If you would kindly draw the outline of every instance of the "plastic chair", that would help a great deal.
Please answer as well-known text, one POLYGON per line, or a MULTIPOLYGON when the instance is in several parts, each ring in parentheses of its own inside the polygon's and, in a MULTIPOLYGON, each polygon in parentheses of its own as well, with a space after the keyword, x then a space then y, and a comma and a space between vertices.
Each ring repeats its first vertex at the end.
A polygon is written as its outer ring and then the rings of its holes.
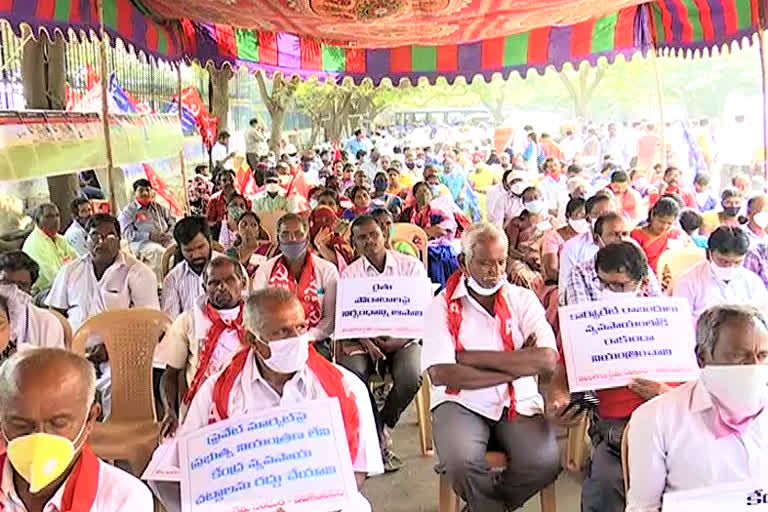
MULTIPOLYGON (((440 474, 439 481, 439 512, 459 512, 459 498, 455 493, 451 484, 444 474, 440 474)), ((556 512, 556 505, 555 482, 553 482, 539 492, 541 512, 556 512)), ((507 466, 506 455, 502 452, 495 452, 493 451, 486 454, 486 460, 489 466, 494 470, 504 470, 507 466)))
POLYGON ((434 452, 434 445, 430 413, 431 399, 431 383, 428 373, 425 372, 420 389, 416 395, 415 400, 415 404, 419 429, 419 438, 422 455, 432 455, 434 452))
POLYGON ((628 444, 629 424, 628 422, 622 434, 621 447, 621 454, 622 472, 624 484, 625 496, 625 500, 628 493, 630 486, 629 474, 628 457, 628 444))
POLYGON ((107 460, 124 460, 128 462, 134 475, 139 477, 146 467, 157 445, 160 426, 155 413, 152 376, 153 357, 156 345, 171 323, 170 318, 160 311, 142 308, 102 312, 86 321, 76 333, 72 343, 72 351, 85 356, 87 339, 94 336, 102 339, 110 359, 112 393, 110 418, 105 422, 95 425, 88 442, 96 455, 107 460))
POLYGON ((705 250, 697 247, 687 247, 678 249, 671 249, 663 252, 659 258, 657 265, 657 275, 659 278, 662 289, 665 293, 670 293, 676 278, 699 262, 705 260, 706 256, 705 250))
POLYGON ((52 308, 51 309, 47 309, 47 311, 54 315, 59 321, 62 327, 64 335, 64 345, 67 350, 71 350, 73 334, 71 326, 67 318, 63 316, 60 312, 52 308))
POLYGON ((579 424, 575 427, 567 429, 567 443, 563 465, 565 470, 573 472, 579 472, 585 467, 588 457, 588 449, 589 443, 587 434, 589 427, 590 420, 588 415, 584 414, 579 424))
POLYGON ((394 231, 391 241, 404 241, 413 243, 417 246, 422 257, 422 261, 426 268, 428 268, 428 252, 427 248, 428 240, 428 236, 422 228, 413 224, 405 223, 393 223, 394 231))
POLYGON ((277 221, 287 213, 282 210, 273 210, 271 211, 255 211, 261 222, 261 226, 268 234, 271 241, 275 242, 278 240, 277 235, 277 221))

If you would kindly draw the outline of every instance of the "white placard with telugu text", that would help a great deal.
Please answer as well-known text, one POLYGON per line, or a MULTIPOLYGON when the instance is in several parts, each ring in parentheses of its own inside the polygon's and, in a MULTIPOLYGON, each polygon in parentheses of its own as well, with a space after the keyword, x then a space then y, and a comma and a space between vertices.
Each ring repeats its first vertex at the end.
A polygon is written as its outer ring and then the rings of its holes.
POLYGON ((741 482, 718 485, 704 488, 666 493, 663 497, 663 512, 747 512, 751 511, 755 512, 768 511, 768 485, 752 482, 741 482))

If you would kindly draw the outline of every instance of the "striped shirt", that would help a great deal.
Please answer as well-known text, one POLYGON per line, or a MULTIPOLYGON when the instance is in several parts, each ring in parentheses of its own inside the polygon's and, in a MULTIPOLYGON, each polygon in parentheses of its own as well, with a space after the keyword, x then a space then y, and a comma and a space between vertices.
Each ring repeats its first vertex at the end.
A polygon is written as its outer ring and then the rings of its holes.
MULTIPOLYGON (((186 260, 183 260, 170 271, 166 276, 163 281, 161 300, 162 311, 174 321, 183 311, 193 311, 196 299, 204 293, 202 273, 198 274, 190 267, 186 260)), ((212 250, 211 259, 225 255, 212 250)))

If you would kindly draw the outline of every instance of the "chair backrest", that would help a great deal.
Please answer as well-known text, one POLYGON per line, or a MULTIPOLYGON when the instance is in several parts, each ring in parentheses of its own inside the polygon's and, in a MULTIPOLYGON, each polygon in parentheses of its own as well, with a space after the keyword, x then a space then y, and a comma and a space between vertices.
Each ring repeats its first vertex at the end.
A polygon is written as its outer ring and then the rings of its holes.
POLYGON ((47 310, 55 316, 59 321, 62 327, 64 335, 64 344, 66 349, 71 350, 73 334, 71 326, 67 318, 63 316, 60 312, 52 308, 47 310))
POLYGON ((624 483, 625 497, 627 497, 630 486, 629 476, 628 455, 628 444, 629 426, 628 422, 622 434, 621 447, 621 458, 623 479, 624 483))
POLYGON ((110 421, 120 422, 127 421, 156 421, 153 392, 152 369, 155 350, 161 337, 167 330, 171 323, 170 317, 159 311, 145 308, 136 308, 103 312, 87 320, 75 334, 72 344, 72 351, 85 356, 86 344, 89 338, 100 338, 105 345, 109 358, 112 392, 110 421))
POLYGON ((421 227, 408 223, 394 223, 394 232, 392 236, 392 241, 405 241, 416 245, 420 252, 424 266, 428 269, 428 252, 427 248, 428 242, 428 238, 426 233, 421 227))
POLYGON ((705 250, 697 247, 684 247, 686 248, 672 249, 663 252, 659 258, 657 266, 657 273, 663 291, 667 292, 672 289, 675 279, 693 266, 706 258, 706 254, 705 250))
POLYGON ((273 243, 277 243, 278 240, 277 235, 277 223, 280 218, 286 214, 286 212, 282 210, 275 210, 271 211, 257 211, 254 213, 260 218, 262 228, 269 234, 270 239, 273 243))
POLYGON ((161 275, 163 279, 165 278, 170 271, 173 265, 173 261, 175 258, 175 254, 177 249, 177 245, 173 242, 166 250, 162 257, 161 262, 161 275))

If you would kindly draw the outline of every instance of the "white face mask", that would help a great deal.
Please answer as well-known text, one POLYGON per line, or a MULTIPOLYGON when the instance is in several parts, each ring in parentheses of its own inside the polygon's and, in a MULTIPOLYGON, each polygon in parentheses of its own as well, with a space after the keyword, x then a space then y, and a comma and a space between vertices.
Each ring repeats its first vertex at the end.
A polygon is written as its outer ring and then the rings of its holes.
POLYGON ((581 234, 586 232, 590 230, 590 223, 585 219, 571 219, 567 222, 576 233, 581 234))
POLYGON ((263 363, 272 370, 278 373, 286 374, 293 373, 301 369, 307 362, 309 351, 309 336, 307 332, 299 336, 268 342, 271 354, 268 359, 262 359, 263 363))
POLYGON ((762 365, 708 365, 702 369, 700 378, 708 392, 733 415, 740 418, 751 416, 759 412, 765 404, 768 393, 768 366, 762 365))
POLYGON ((517 182, 512 185, 510 189, 513 194, 519 196, 521 195, 527 186, 525 183, 521 182, 517 182))
POLYGON ((500 290, 503 286, 505 282, 504 278, 500 279, 497 284, 490 288, 486 288, 481 285, 471 276, 469 276, 468 281, 468 285, 471 289, 477 293, 482 296, 489 296, 493 295, 500 290))
POLYGON ((276 193, 281 189, 280 184, 276 183, 267 183, 265 187, 266 191, 269 193, 276 193))
POLYGON ((533 201, 524 202, 524 206, 527 211, 532 214, 538 214, 544 211, 546 206, 543 200, 538 199, 533 201))
POLYGON ((753 220, 755 224, 764 229, 768 226, 768 211, 762 211, 754 215, 753 220))
POLYGON ((737 267, 721 267, 710 260, 710 268, 716 279, 723 282, 727 282, 732 280, 737 267))

